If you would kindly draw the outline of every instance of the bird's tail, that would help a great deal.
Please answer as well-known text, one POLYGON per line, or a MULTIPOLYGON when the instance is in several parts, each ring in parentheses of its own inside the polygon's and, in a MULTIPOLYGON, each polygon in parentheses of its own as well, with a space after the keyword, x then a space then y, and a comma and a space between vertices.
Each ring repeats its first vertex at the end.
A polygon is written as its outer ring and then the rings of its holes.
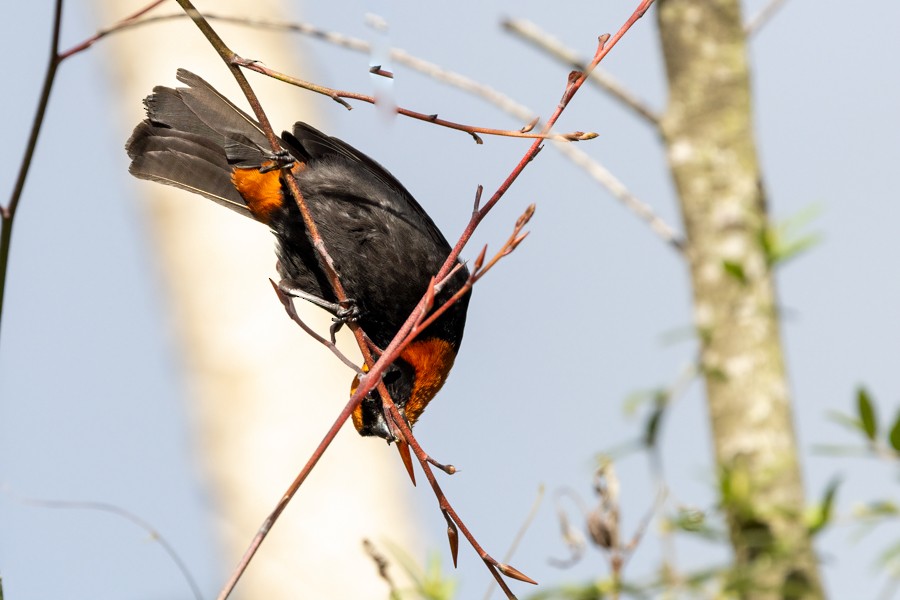
POLYGON ((159 86, 144 100, 148 118, 139 124, 126 144, 126 150, 132 161, 128 170, 137 177, 170 185, 200 194, 249 218, 254 216, 232 179, 235 169, 256 169, 272 159, 271 147, 256 121, 229 101, 199 76, 179 68, 176 79, 188 86, 175 89, 159 86))

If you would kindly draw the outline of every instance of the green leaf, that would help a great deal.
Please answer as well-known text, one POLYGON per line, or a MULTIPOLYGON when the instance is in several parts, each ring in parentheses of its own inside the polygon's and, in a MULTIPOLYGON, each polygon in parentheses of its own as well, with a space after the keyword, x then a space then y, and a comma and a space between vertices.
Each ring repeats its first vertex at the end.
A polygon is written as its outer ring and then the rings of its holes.
POLYGON ((738 262, 727 260, 723 260, 722 264, 726 273, 738 281, 743 284, 747 284, 748 281, 742 264, 738 262))
POLYGON ((885 500, 878 500, 857 508, 854 512, 857 517, 863 519, 873 519, 894 518, 900 515, 900 506, 891 501, 885 500))
POLYGON ((856 431, 862 430, 862 423, 856 418, 837 411, 831 411, 831 410, 826 413, 829 420, 836 423, 853 430, 856 431))
POLYGON ((652 412, 648 418, 646 423, 644 437, 644 443, 647 448, 655 448, 660 424, 667 404, 664 401, 660 402, 658 401, 652 412))
POLYGON ((821 501, 815 512, 815 513, 808 526, 810 536, 817 534, 829 524, 833 513, 833 508, 837 490, 841 482, 840 477, 834 477, 826 488, 821 501))
POLYGON ((899 411, 897 417, 889 433, 889 441, 890 445, 896 452, 900 453, 900 413, 899 411))
POLYGON ((882 552, 878 559, 878 561, 882 567, 892 572, 892 577, 896 577, 895 574, 900 566, 900 543, 895 543, 882 552))
POLYGON ((677 513, 671 519, 672 526, 683 531, 694 533, 702 532, 707 528, 705 515, 701 510, 686 508, 679 508, 677 513))
POLYGON ((654 389, 635 390, 627 395, 623 403, 623 410, 625 415, 630 417, 634 415, 642 405, 654 399, 654 397, 658 394, 658 390, 654 389))
POLYGON ((859 446, 839 445, 818 444, 812 446, 812 451, 817 454, 832 456, 853 457, 864 457, 871 456, 871 451, 867 448, 859 446))
POLYGON ((821 236, 815 233, 803 235, 798 235, 798 230, 811 222, 820 212, 819 207, 812 206, 776 225, 768 224, 761 233, 761 242, 769 268, 779 266, 801 254, 821 241, 821 236))
POLYGON ((864 387, 860 387, 857 391, 857 409, 863 432, 870 441, 874 441, 877 435, 878 430, 876 413, 868 391, 864 387))

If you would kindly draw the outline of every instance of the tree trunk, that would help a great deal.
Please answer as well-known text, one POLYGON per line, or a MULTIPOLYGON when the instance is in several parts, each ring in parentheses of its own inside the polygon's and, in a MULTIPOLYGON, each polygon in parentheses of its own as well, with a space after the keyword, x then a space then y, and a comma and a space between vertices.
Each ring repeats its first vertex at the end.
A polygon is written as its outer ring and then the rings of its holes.
POLYGON ((668 159, 678 192, 688 240, 687 249, 693 286, 695 320, 701 343, 701 365, 705 380, 723 506, 726 512, 735 558, 732 587, 744 598, 818 598, 823 594, 809 535, 803 523, 804 497, 779 330, 779 318, 774 279, 763 241, 768 220, 753 132, 748 57, 739 0, 661 0, 658 4, 658 21, 669 84, 669 102, 662 125, 668 159))

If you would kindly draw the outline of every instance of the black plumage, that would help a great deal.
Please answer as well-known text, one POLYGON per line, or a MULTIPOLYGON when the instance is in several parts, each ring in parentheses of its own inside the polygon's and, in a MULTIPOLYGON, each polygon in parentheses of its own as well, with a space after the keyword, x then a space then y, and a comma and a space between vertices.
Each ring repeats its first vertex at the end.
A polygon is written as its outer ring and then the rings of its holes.
MULTIPOLYGON (((281 146, 296 162, 295 167, 281 172, 293 176, 326 245, 348 297, 353 300, 359 323, 375 344, 383 348, 390 342, 452 250, 432 220, 406 189, 385 168, 341 140, 326 135, 305 123, 297 122, 291 132, 282 132, 281 146)), ((177 76, 188 88, 157 87, 145 101, 148 118, 138 125, 125 147, 132 160, 130 171, 135 176, 193 191, 242 214, 268 224, 276 237, 279 274, 282 288, 329 303, 337 302, 317 259, 297 205, 276 178, 279 170, 268 171, 275 157, 258 124, 198 76, 180 69, 177 76), (265 192, 272 181, 277 185, 275 202, 265 192)), ((417 407, 409 417, 412 423, 443 382, 461 343, 468 302, 468 294, 418 336, 419 346, 397 360, 384 379, 401 410, 410 401, 417 407), (442 355, 432 360, 428 352, 442 355)), ((370 398, 354 421, 362 434, 390 437, 380 411, 380 402, 370 398)), ((462 287, 469 273, 462 265, 436 298, 436 307, 462 287)))

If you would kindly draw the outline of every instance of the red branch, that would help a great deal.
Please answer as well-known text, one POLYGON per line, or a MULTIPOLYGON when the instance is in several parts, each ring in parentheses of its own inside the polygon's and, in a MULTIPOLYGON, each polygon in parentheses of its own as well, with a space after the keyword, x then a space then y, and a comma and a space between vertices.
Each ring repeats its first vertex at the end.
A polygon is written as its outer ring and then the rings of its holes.
MULTIPOLYGON (((421 448, 407 425, 400 416, 381 379, 381 375, 422 328, 433 301, 436 287, 442 285, 456 267, 459 255, 480 223, 542 148, 542 142, 590 73, 624 34, 652 5, 653 0, 643 1, 612 39, 608 34, 601 36, 594 58, 584 71, 571 73, 561 100, 553 114, 545 124, 540 138, 535 140, 520 161, 485 205, 480 207, 480 191, 469 223, 422 299, 376 362, 373 358, 363 332, 354 323, 350 324, 369 369, 367 373, 359 378, 359 385, 304 467, 259 529, 229 580, 220 592, 219 599, 224 600, 228 597, 274 523, 320 459, 344 423, 369 392, 377 386, 386 413, 390 415, 401 439, 413 448, 448 523, 448 530, 455 563, 458 527, 478 553, 509 599, 515 598, 500 574, 528 582, 535 583, 512 567, 497 562, 482 549, 450 504, 433 475, 430 464, 435 464, 421 448)), ((256 68, 233 53, 188 0, 177 0, 228 65, 245 94, 272 146, 276 153, 280 148, 263 110, 238 65, 256 68)), ((292 177, 284 177, 285 181, 300 209, 317 254, 338 300, 345 300, 346 296, 321 237, 309 213, 292 177)), ((525 238, 520 233, 531 212, 521 218, 508 242, 486 268, 482 268, 484 251, 477 261, 476 268, 465 285, 469 287, 495 263, 514 249, 525 238)), ((456 294, 437 310, 443 311, 462 295, 456 294)))

